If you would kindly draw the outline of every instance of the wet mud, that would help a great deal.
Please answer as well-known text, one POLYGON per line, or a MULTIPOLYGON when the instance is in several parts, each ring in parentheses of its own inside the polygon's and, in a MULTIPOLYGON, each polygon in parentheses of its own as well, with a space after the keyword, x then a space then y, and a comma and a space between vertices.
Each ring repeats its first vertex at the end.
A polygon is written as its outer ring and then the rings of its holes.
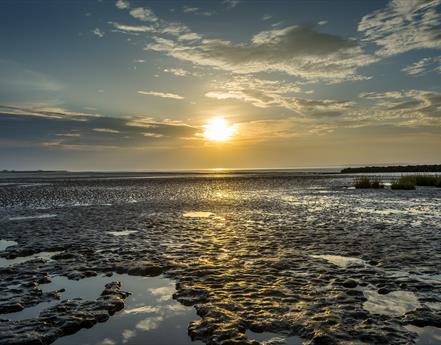
POLYGON ((162 275, 177 283, 173 298, 184 306, 194 306, 197 314, 183 331, 189 338, 209 344, 256 344, 271 341, 261 335, 270 334, 274 337, 309 344, 422 344, 421 330, 435 330, 424 335, 433 340, 441 326, 441 195, 439 189, 422 187, 414 191, 356 190, 350 188, 351 179, 337 176, 267 176, 237 176, 137 179, 86 179, 28 180, 20 187, 13 178, 0 188, 0 240, 7 241, 0 252, 0 344, 46 344, 84 328, 93 333, 95 323, 106 321, 122 308, 130 291, 116 281, 101 288, 103 295, 93 300, 79 299, 61 300, 62 291, 43 289, 56 277, 61 276, 76 281, 90 277, 123 274, 146 277, 162 275), (22 320, 9 320, 7 316, 41 304, 50 303, 38 316, 22 320))

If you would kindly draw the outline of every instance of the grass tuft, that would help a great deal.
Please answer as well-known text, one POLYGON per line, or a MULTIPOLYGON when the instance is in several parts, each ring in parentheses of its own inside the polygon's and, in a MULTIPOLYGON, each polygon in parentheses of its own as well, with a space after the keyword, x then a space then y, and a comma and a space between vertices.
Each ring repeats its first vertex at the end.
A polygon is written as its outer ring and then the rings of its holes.
POLYGON ((369 189, 367 188, 379 189, 384 188, 384 186, 381 181, 382 180, 377 177, 373 177, 371 178, 363 176, 365 177, 361 177, 355 178, 353 184, 355 188, 360 189, 369 189))
POLYGON ((441 175, 432 175, 416 174, 414 175, 407 175, 401 176, 399 180, 395 181, 391 186, 392 189, 415 189, 415 186, 432 186, 441 187, 441 175))
POLYGON ((415 188, 415 184, 411 181, 401 181, 401 177, 400 180, 398 180, 392 183, 391 185, 391 189, 398 190, 414 190, 415 188))

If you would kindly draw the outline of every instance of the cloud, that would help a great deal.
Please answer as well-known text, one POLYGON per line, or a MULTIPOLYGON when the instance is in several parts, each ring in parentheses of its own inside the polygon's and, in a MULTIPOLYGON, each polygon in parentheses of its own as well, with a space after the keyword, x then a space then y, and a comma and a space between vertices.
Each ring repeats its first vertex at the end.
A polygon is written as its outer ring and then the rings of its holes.
POLYGON ((381 93, 364 93, 360 94, 360 97, 376 102, 372 106, 374 110, 381 111, 381 116, 384 118, 391 118, 401 120, 408 124, 411 123, 414 125, 418 125, 418 121, 422 125, 431 119, 437 119, 441 120, 441 93, 436 91, 418 90, 412 90, 392 91, 381 93))
POLYGON ((158 21, 158 19, 151 9, 140 7, 133 9, 129 11, 129 14, 133 17, 142 21, 149 22, 153 22, 153 23, 158 21))
POLYGON ((190 14, 206 16, 210 16, 214 14, 216 12, 208 11, 202 11, 197 7, 192 7, 184 5, 182 11, 184 12, 182 13, 190 14))
POLYGON ((191 33, 191 32, 188 27, 180 23, 171 23, 163 22, 160 29, 158 29, 158 32, 164 34, 172 35, 177 37, 182 35, 185 34, 191 33))
POLYGON ((146 306, 137 307, 133 308, 125 309, 123 311, 124 314, 142 314, 159 313, 160 311, 160 307, 154 306, 150 306, 146 305, 146 306))
MULTIPOLYGON (((28 68, 28 67, 13 61, 0 59, 0 99, 2 99, 1 94, 5 95, 10 94, 12 96, 22 93, 23 91, 32 92, 38 91, 49 92, 60 91, 63 87, 63 85, 46 74, 28 68)), ((13 98, 15 97, 8 97, 13 98)))
POLYGON ((197 77, 201 77, 204 75, 200 72, 196 71, 191 71, 180 68, 167 68, 163 70, 163 72, 172 74, 179 77, 190 76, 197 77))
POLYGON ((122 10, 127 9, 130 7, 130 3, 127 1, 122 0, 118 0, 115 4, 117 8, 118 8, 122 10))
POLYGON ((183 77, 189 75, 193 74, 192 73, 188 71, 181 68, 172 68, 168 69, 164 69, 163 71, 167 73, 170 73, 176 76, 183 77))
POLYGON ((406 52, 415 49, 432 48, 436 49, 441 48, 441 36, 440 31, 441 19, 440 8, 441 0, 393 0, 384 8, 375 11, 363 17, 358 26, 358 31, 364 35, 364 40, 375 44, 380 47, 375 53, 380 56, 389 56, 406 52))
POLYGON ((126 329, 122 332, 123 342, 123 343, 127 343, 129 340, 135 336, 136 336, 136 331, 128 329, 126 329))
POLYGON ((179 36, 178 35, 178 40, 181 41, 191 41, 200 40, 202 38, 199 34, 190 32, 192 33, 186 33, 179 36))
POLYGON ((96 28, 92 31, 93 33, 93 34, 101 38, 104 37, 104 32, 99 29, 100 28, 96 28))
POLYGON ((93 128, 93 131, 97 132, 106 133, 120 133, 120 131, 118 130, 107 128, 93 128))
POLYGON ((173 93, 168 93, 152 91, 143 91, 141 90, 136 92, 143 95, 148 95, 160 97, 165 98, 180 99, 184 99, 184 97, 173 93))
POLYGON ((234 8, 238 5, 240 1, 238 0, 224 0, 223 3, 224 4, 226 5, 228 9, 234 8))
POLYGON ((191 7, 184 5, 183 8, 183 12, 186 13, 194 13, 199 11, 199 8, 195 7, 191 7))
POLYGON ((43 117, 53 119, 65 119, 67 118, 73 121, 86 121, 90 118, 96 117, 100 117, 102 115, 95 113, 91 113, 77 112, 69 111, 59 107, 38 106, 32 107, 27 107, 4 105, 0 105, 0 110, 14 115, 23 115, 39 117, 43 117))
POLYGON ((142 134, 144 135, 142 136, 155 138, 160 138, 164 136, 163 134, 154 133, 150 132, 143 132, 142 134))
POLYGON ((406 72, 409 75, 416 76, 420 76, 428 73, 434 71, 441 74, 441 56, 437 56, 435 57, 429 57, 423 58, 403 68, 402 71, 406 72))
POLYGON ((136 328, 139 330, 144 331, 150 331, 155 329, 158 328, 164 319, 162 316, 151 316, 153 317, 146 318, 140 321, 136 324, 136 328))
POLYGON ((298 94, 303 92, 298 84, 272 80, 266 80, 255 78, 248 76, 234 76, 231 80, 217 83, 212 86, 213 90, 206 93, 205 97, 215 98, 221 100, 230 99, 234 99, 250 103, 256 107, 265 108, 275 106, 282 107, 295 112, 300 115, 317 117, 334 116, 338 116, 346 109, 352 106, 352 102, 336 100, 310 100, 298 97, 298 94))
POLYGON ((129 25, 121 24, 113 22, 108 23, 111 24, 114 28, 123 32, 130 33, 140 33, 151 32, 155 32, 156 30, 153 26, 137 25, 129 25))
POLYGON ((56 136, 65 137, 79 137, 82 135, 78 133, 59 133, 57 134, 56 135, 56 136))
POLYGON ((18 107, 14 108, 15 113, 8 112, 8 108, 0 108, 0 146, 8 142, 17 142, 17 133, 20 133, 20 144, 29 147, 42 147, 46 149, 56 150, 97 151, 128 148, 133 149, 142 148, 148 146, 174 147, 182 145, 182 140, 189 138, 196 138, 201 129, 179 121, 171 120, 156 120, 150 117, 136 117, 118 118, 106 116, 84 116, 80 122, 68 112, 64 115, 58 114, 54 116, 37 116, 33 114, 26 114, 26 109, 22 108, 18 115, 18 107))
POLYGON ((364 53, 355 41, 335 35, 317 32, 310 27, 289 26, 285 28, 260 32, 253 37, 250 42, 238 44, 223 40, 215 39, 205 39, 196 43, 179 42, 174 40, 160 37, 153 37, 154 42, 147 45, 145 49, 164 53, 175 58, 191 62, 198 65, 203 65, 240 74, 277 71, 310 80, 316 80, 323 79, 331 81, 339 81, 345 79, 355 80, 365 78, 356 73, 357 68, 378 61, 374 57, 364 53))

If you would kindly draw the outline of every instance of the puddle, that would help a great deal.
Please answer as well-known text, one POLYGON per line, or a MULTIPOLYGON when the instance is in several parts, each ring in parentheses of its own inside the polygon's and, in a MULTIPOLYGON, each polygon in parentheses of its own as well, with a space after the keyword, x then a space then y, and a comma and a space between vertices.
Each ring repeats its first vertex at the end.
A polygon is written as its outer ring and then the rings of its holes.
POLYGON ((9 320, 13 321, 17 321, 26 319, 35 318, 39 316, 39 315, 42 311, 59 303, 58 299, 53 301, 45 302, 43 302, 38 304, 34 306, 26 308, 21 311, 12 313, 2 314, 0 318, 9 320))
POLYGON ((368 301, 363 303, 363 308, 373 314, 380 314, 394 316, 400 316, 408 312, 416 309, 422 306, 414 293, 406 291, 394 291, 383 295, 379 294, 375 291, 371 290, 364 290, 363 292, 368 301))
POLYGON ((367 266, 366 262, 364 260, 357 258, 348 257, 332 255, 310 255, 311 257, 316 258, 323 259, 331 263, 340 267, 345 268, 349 266, 367 266))
POLYGON ((414 279, 423 282, 431 284, 441 284, 441 274, 429 274, 415 273, 411 273, 404 271, 389 271, 388 273, 390 277, 401 279, 400 278, 414 279))
POLYGON ((127 236, 134 233, 135 233, 139 232, 135 230, 127 230, 123 231, 107 231, 107 233, 112 235, 115 236, 127 236))
POLYGON ((441 328, 434 327, 430 326, 422 327, 418 327, 413 325, 409 325, 405 327, 410 331, 418 334, 418 337, 415 343, 417 345, 437 345, 441 344, 441 328))
POLYGON ((172 295, 175 291, 175 285, 172 280, 161 277, 141 277, 115 274, 111 277, 97 277, 87 278, 77 281, 70 281, 63 277, 54 278, 53 282, 44 286, 45 291, 55 289, 66 288, 66 292, 62 294, 62 299, 77 297, 89 299, 95 299, 103 289, 106 283, 117 280, 122 282, 122 290, 133 293, 125 301, 125 308, 111 317, 108 321, 96 325, 90 329, 84 329, 72 335, 60 338, 53 343, 57 345, 104 345, 125 344, 129 345, 148 344, 167 345, 171 344, 194 345, 204 345, 198 341, 192 342, 186 331, 190 322, 199 318, 193 307, 187 307, 172 299, 172 295))
POLYGON ((4 251, 7 247, 13 246, 18 244, 18 243, 14 241, 4 240, 0 240, 0 251, 4 251))
POLYGON ((303 339, 297 336, 288 336, 267 332, 258 333, 247 330, 246 335, 250 340, 254 340, 258 341, 262 345, 303 345, 303 339))
POLYGON ((440 311, 441 311, 441 302, 427 302, 423 304, 427 305, 426 306, 433 310, 440 311))
POLYGON ((77 281, 68 279, 68 278, 61 276, 52 277, 52 282, 47 284, 41 284, 40 289, 44 292, 56 291, 64 288, 66 291, 61 294, 61 299, 48 302, 43 302, 31 307, 25 309, 19 312, 11 313, 2 315, 2 318, 13 320, 20 320, 38 317, 41 311, 57 304, 62 300, 80 298, 87 300, 94 300, 98 298, 103 290, 106 283, 117 280, 121 280, 119 278, 107 277, 104 279, 93 277, 85 278, 77 281))
POLYGON ((55 214, 40 214, 42 215, 26 216, 22 216, 10 217, 9 220, 11 221, 26 220, 39 219, 43 219, 57 217, 57 215, 55 214))
POLYGON ((21 257, 17 257, 13 259, 0 258, 0 267, 6 267, 15 265, 36 259, 42 259, 47 261, 51 260, 51 257, 57 254, 61 253, 61 251, 56 251, 54 252, 42 252, 38 253, 28 256, 21 257))
POLYGON ((210 215, 215 215, 211 212, 207 212, 193 211, 189 211, 191 212, 187 212, 183 213, 183 216, 186 217, 202 218, 206 218, 212 216, 210 215))

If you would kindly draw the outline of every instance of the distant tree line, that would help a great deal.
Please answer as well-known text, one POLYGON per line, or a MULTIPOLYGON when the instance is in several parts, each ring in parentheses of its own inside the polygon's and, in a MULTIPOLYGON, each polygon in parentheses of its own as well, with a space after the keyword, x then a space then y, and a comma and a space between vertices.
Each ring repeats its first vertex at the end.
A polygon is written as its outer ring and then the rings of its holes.
POLYGON ((4 169, 0 171, 0 173, 51 173, 68 172, 65 170, 10 170, 4 169))
POLYGON ((396 166, 374 166, 351 168, 345 168, 341 170, 341 173, 367 173, 388 172, 394 173, 397 172, 412 172, 416 173, 421 172, 441 172, 441 164, 436 165, 418 165, 396 166))

